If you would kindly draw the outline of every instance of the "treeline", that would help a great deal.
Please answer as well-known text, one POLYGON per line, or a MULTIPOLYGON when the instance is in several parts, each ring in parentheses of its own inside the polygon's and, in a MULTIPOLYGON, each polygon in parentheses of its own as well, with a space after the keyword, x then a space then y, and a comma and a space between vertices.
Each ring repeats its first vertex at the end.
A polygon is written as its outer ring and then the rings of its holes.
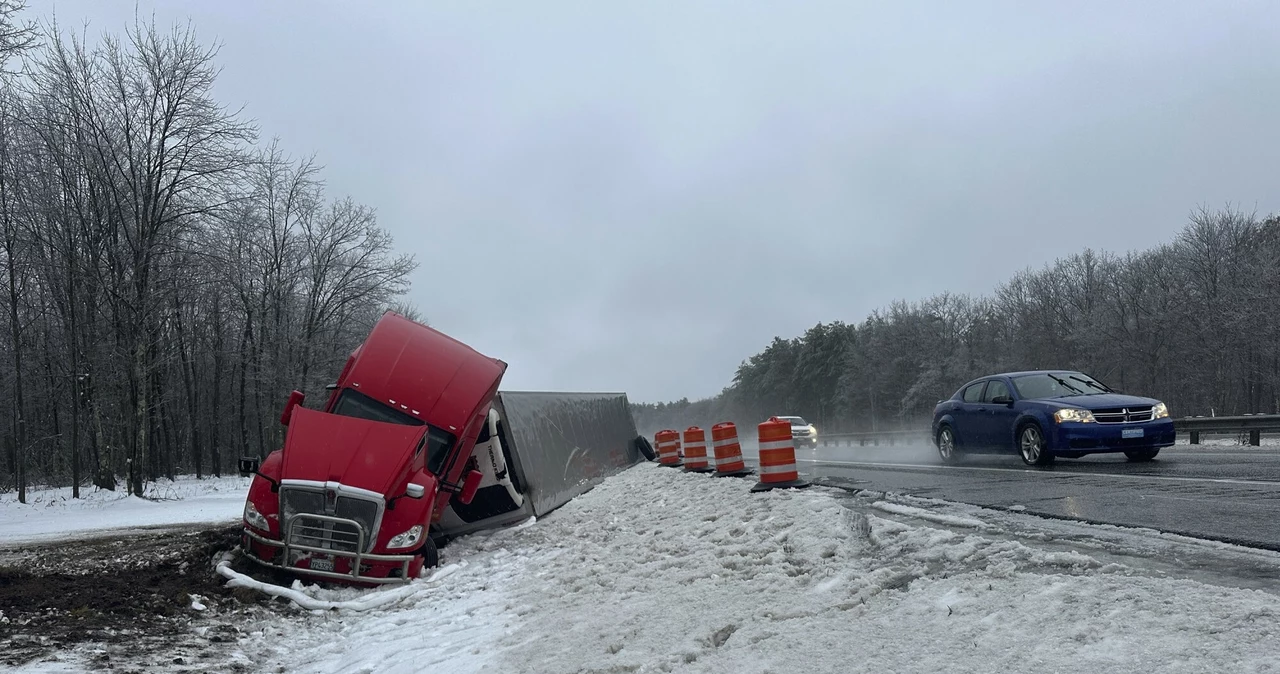
POLYGON ((972 378, 1001 371, 1053 368, 1084 370, 1116 389, 1166 400, 1174 415, 1280 413, 1280 217, 1263 220, 1228 208, 1220 211, 1200 210, 1172 242, 1144 252, 1122 255, 1086 250, 1040 269, 1023 271, 985 297, 944 294, 916 303, 897 302, 857 324, 820 323, 795 339, 775 338, 769 346, 740 365, 731 385, 713 399, 635 405, 638 426, 647 430, 726 420, 754 424, 772 414, 799 414, 827 431, 885 430, 927 424, 935 404, 972 378))
POLYGON ((349 353, 384 309, 405 293, 415 260, 396 253, 371 208, 326 194, 314 161, 289 159, 274 141, 260 145, 255 123, 213 99, 216 50, 201 42, 189 26, 165 30, 141 23, 88 44, 57 29, 15 22, 19 3, 0 0, 0 55, 6 59, 0 96, 0 288, 4 306, 0 344, 3 457, 0 491, 37 484, 115 487, 119 478, 138 494, 146 481, 178 473, 217 474, 232 468, 240 455, 262 456, 279 445, 283 434, 277 416, 290 389, 303 389, 317 402, 349 353))

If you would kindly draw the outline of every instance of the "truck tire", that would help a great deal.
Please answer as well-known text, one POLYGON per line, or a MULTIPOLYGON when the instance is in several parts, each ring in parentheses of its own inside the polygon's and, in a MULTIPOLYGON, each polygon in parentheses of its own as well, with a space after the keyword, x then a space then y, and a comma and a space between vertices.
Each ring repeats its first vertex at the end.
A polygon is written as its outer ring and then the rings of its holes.
POLYGON ((423 568, 436 568, 439 564, 439 552, 435 542, 429 535, 426 541, 418 551, 424 558, 423 568))
POLYGON ((657 456, 654 450, 648 440, 645 436, 637 436, 634 441, 640 453, 645 457, 647 461, 652 461, 656 460, 657 456))

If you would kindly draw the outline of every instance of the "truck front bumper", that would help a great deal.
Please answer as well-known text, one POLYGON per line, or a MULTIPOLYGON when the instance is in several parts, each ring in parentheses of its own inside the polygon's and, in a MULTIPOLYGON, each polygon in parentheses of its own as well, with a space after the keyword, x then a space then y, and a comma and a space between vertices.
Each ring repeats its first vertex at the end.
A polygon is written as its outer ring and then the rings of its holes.
MULTIPOLYGON (((246 526, 242 533, 242 549, 248 558, 262 565, 298 574, 331 580, 355 583, 382 584, 403 583, 410 580, 409 571, 415 559, 413 554, 377 554, 336 550, 287 542, 293 537, 287 531, 283 540, 276 540, 262 535, 246 526)), ((358 526, 353 520, 339 520, 358 526)))

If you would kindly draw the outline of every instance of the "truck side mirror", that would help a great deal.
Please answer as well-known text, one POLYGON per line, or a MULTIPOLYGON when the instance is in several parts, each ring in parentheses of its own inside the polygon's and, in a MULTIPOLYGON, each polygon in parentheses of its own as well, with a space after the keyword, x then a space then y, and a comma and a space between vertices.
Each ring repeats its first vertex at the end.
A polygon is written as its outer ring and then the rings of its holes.
POLYGON ((238 464, 238 471, 241 477, 248 477, 258 472, 260 464, 259 459, 255 457, 240 457, 238 464))
POLYGON ((459 502, 464 505, 469 504, 473 499, 483 478, 483 473, 477 470, 471 470, 467 475, 460 491, 457 497, 459 502))
POLYGON ((285 426, 289 424, 294 408, 302 403, 305 398, 305 393, 294 389, 290 394, 280 418, 280 423, 285 426))

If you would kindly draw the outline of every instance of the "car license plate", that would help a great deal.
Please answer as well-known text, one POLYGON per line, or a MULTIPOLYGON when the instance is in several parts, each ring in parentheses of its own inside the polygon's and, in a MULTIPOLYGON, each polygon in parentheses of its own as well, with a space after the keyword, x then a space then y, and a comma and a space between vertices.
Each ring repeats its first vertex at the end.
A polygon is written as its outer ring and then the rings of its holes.
POLYGON ((325 556, 327 557, 314 557, 311 559, 309 567, 311 570, 332 572, 334 569, 334 561, 332 557, 325 556))
POLYGON ((1139 438, 1144 437, 1144 429, 1138 428, 1132 428, 1130 429, 1122 429, 1122 438, 1128 439, 1131 438, 1139 438))

